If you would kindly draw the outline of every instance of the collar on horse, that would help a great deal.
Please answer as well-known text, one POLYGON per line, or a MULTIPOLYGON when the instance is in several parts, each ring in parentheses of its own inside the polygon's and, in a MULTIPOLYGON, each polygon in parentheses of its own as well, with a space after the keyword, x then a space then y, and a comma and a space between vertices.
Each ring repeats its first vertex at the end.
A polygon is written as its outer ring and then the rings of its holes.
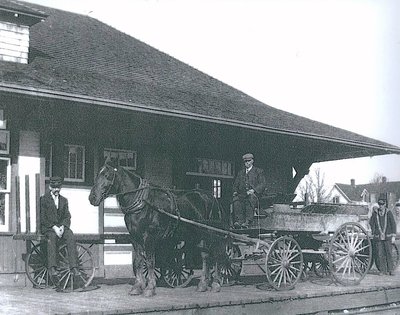
MULTIPOLYGON (((125 215, 133 213, 137 213, 141 211, 145 205, 146 200, 147 200, 150 188, 150 185, 148 181, 137 175, 133 173, 132 173, 134 176, 139 178, 140 182, 138 188, 136 189, 125 192, 123 192, 116 194, 117 199, 121 196, 123 196, 129 194, 135 194, 134 198, 133 203, 127 206, 122 206, 121 201, 120 203, 119 201, 121 210, 125 215)), ((113 181, 114 183, 115 175, 115 171, 113 181)))

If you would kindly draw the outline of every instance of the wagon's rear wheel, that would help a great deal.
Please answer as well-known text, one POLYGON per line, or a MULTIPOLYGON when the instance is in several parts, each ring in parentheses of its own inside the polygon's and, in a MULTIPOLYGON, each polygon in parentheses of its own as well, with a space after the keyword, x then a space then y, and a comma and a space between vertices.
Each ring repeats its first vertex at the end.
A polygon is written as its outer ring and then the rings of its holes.
POLYGON ((286 236, 282 236, 273 242, 268 252, 265 264, 266 266, 266 275, 269 283, 277 290, 288 290, 293 288, 299 280, 302 274, 303 268, 303 255, 299 245, 292 237, 286 236))
POLYGON ((365 229, 359 223, 346 223, 341 225, 334 234, 330 242, 328 260, 329 258, 329 268, 334 280, 343 285, 354 285, 359 283, 365 276, 370 268, 372 252, 371 242, 365 229))
POLYGON ((65 244, 59 248, 59 258, 58 267, 59 275, 58 279, 59 279, 57 286, 59 290, 64 291, 72 291, 86 288, 90 284, 94 277, 95 269, 92 255, 90 251, 86 248, 80 244, 75 245, 77 249, 78 263, 78 268, 80 272, 80 275, 74 275, 69 266, 67 245, 65 244))
POLYGON ((51 278, 48 271, 47 264, 47 257, 46 246, 40 243, 33 246, 30 252, 27 256, 25 262, 25 271, 29 280, 30 280, 35 288, 45 288, 49 286, 53 285, 51 278))
POLYGON ((179 287, 186 287, 190 282, 193 278, 193 269, 187 266, 187 254, 184 241, 180 241, 174 246, 170 256, 169 256, 165 262, 165 264, 162 268, 162 272, 163 278, 165 282, 168 286, 172 288, 179 287))

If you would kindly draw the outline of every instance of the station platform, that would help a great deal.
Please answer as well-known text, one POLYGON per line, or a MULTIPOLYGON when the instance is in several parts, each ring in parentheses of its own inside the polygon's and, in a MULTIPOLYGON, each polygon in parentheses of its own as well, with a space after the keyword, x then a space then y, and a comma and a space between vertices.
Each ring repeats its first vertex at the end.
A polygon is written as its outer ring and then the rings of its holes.
POLYGON ((128 279, 116 279, 110 280, 94 279, 90 291, 83 292, 61 293, 50 288, 46 289, 34 289, 29 281, 26 283, 22 276, 16 281, 5 280, 0 276, 0 314, 15 315, 30 314, 54 314, 95 315, 120 314, 230 314, 329 314, 338 310, 366 307, 383 304, 400 305, 400 272, 398 267, 394 276, 377 274, 376 270, 371 270, 358 286, 343 286, 334 284, 329 277, 321 279, 312 273, 305 279, 299 282, 293 290, 287 291, 277 291, 268 286, 265 277, 242 277, 236 285, 223 287, 220 293, 213 293, 209 291, 202 293, 196 292, 195 284, 186 288, 174 288, 158 287, 156 296, 149 298, 141 296, 129 296, 131 286, 128 279))

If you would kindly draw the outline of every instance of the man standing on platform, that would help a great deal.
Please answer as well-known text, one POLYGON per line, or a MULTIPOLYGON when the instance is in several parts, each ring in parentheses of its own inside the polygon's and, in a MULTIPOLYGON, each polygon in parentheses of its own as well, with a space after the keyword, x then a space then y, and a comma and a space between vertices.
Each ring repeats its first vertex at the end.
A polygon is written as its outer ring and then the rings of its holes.
POLYGON ((380 273, 394 275, 394 264, 392 254, 392 246, 395 242, 396 230, 396 224, 392 212, 387 210, 386 203, 386 199, 381 197, 378 200, 378 204, 379 208, 375 211, 373 213, 370 220, 371 231, 373 235, 376 248, 376 254, 375 261, 380 272, 380 273))
POLYGON ((67 246, 68 254, 68 260, 72 271, 74 275, 79 275, 80 273, 78 268, 76 246, 73 232, 70 228, 71 218, 68 205, 68 200, 59 194, 62 186, 62 178, 58 177, 51 177, 49 187, 49 191, 44 194, 40 199, 40 220, 41 232, 48 238, 47 251, 48 265, 50 277, 58 276, 57 265, 57 257, 58 249, 57 244, 59 240, 63 239, 67 246))
POLYGON ((234 222, 234 228, 248 228, 252 223, 255 208, 257 208, 259 203, 258 200, 258 195, 261 195, 264 191, 266 187, 266 179, 264 175, 264 171, 260 168, 253 166, 254 162, 254 156, 250 152, 242 156, 245 168, 239 171, 233 185, 233 200, 234 222))

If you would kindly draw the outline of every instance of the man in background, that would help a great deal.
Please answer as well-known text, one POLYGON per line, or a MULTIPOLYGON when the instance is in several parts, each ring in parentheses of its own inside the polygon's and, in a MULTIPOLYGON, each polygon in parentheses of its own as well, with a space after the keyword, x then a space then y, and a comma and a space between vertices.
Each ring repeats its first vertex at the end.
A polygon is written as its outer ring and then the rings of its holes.
POLYGON ((375 245, 376 253, 375 261, 377 266, 380 273, 394 275, 394 264, 392 254, 392 246, 395 242, 396 230, 396 223, 392 211, 388 211, 386 204, 386 199, 380 197, 378 200, 378 209, 373 212, 370 221, 371 231, 373 236, 373 240, 375 245))

